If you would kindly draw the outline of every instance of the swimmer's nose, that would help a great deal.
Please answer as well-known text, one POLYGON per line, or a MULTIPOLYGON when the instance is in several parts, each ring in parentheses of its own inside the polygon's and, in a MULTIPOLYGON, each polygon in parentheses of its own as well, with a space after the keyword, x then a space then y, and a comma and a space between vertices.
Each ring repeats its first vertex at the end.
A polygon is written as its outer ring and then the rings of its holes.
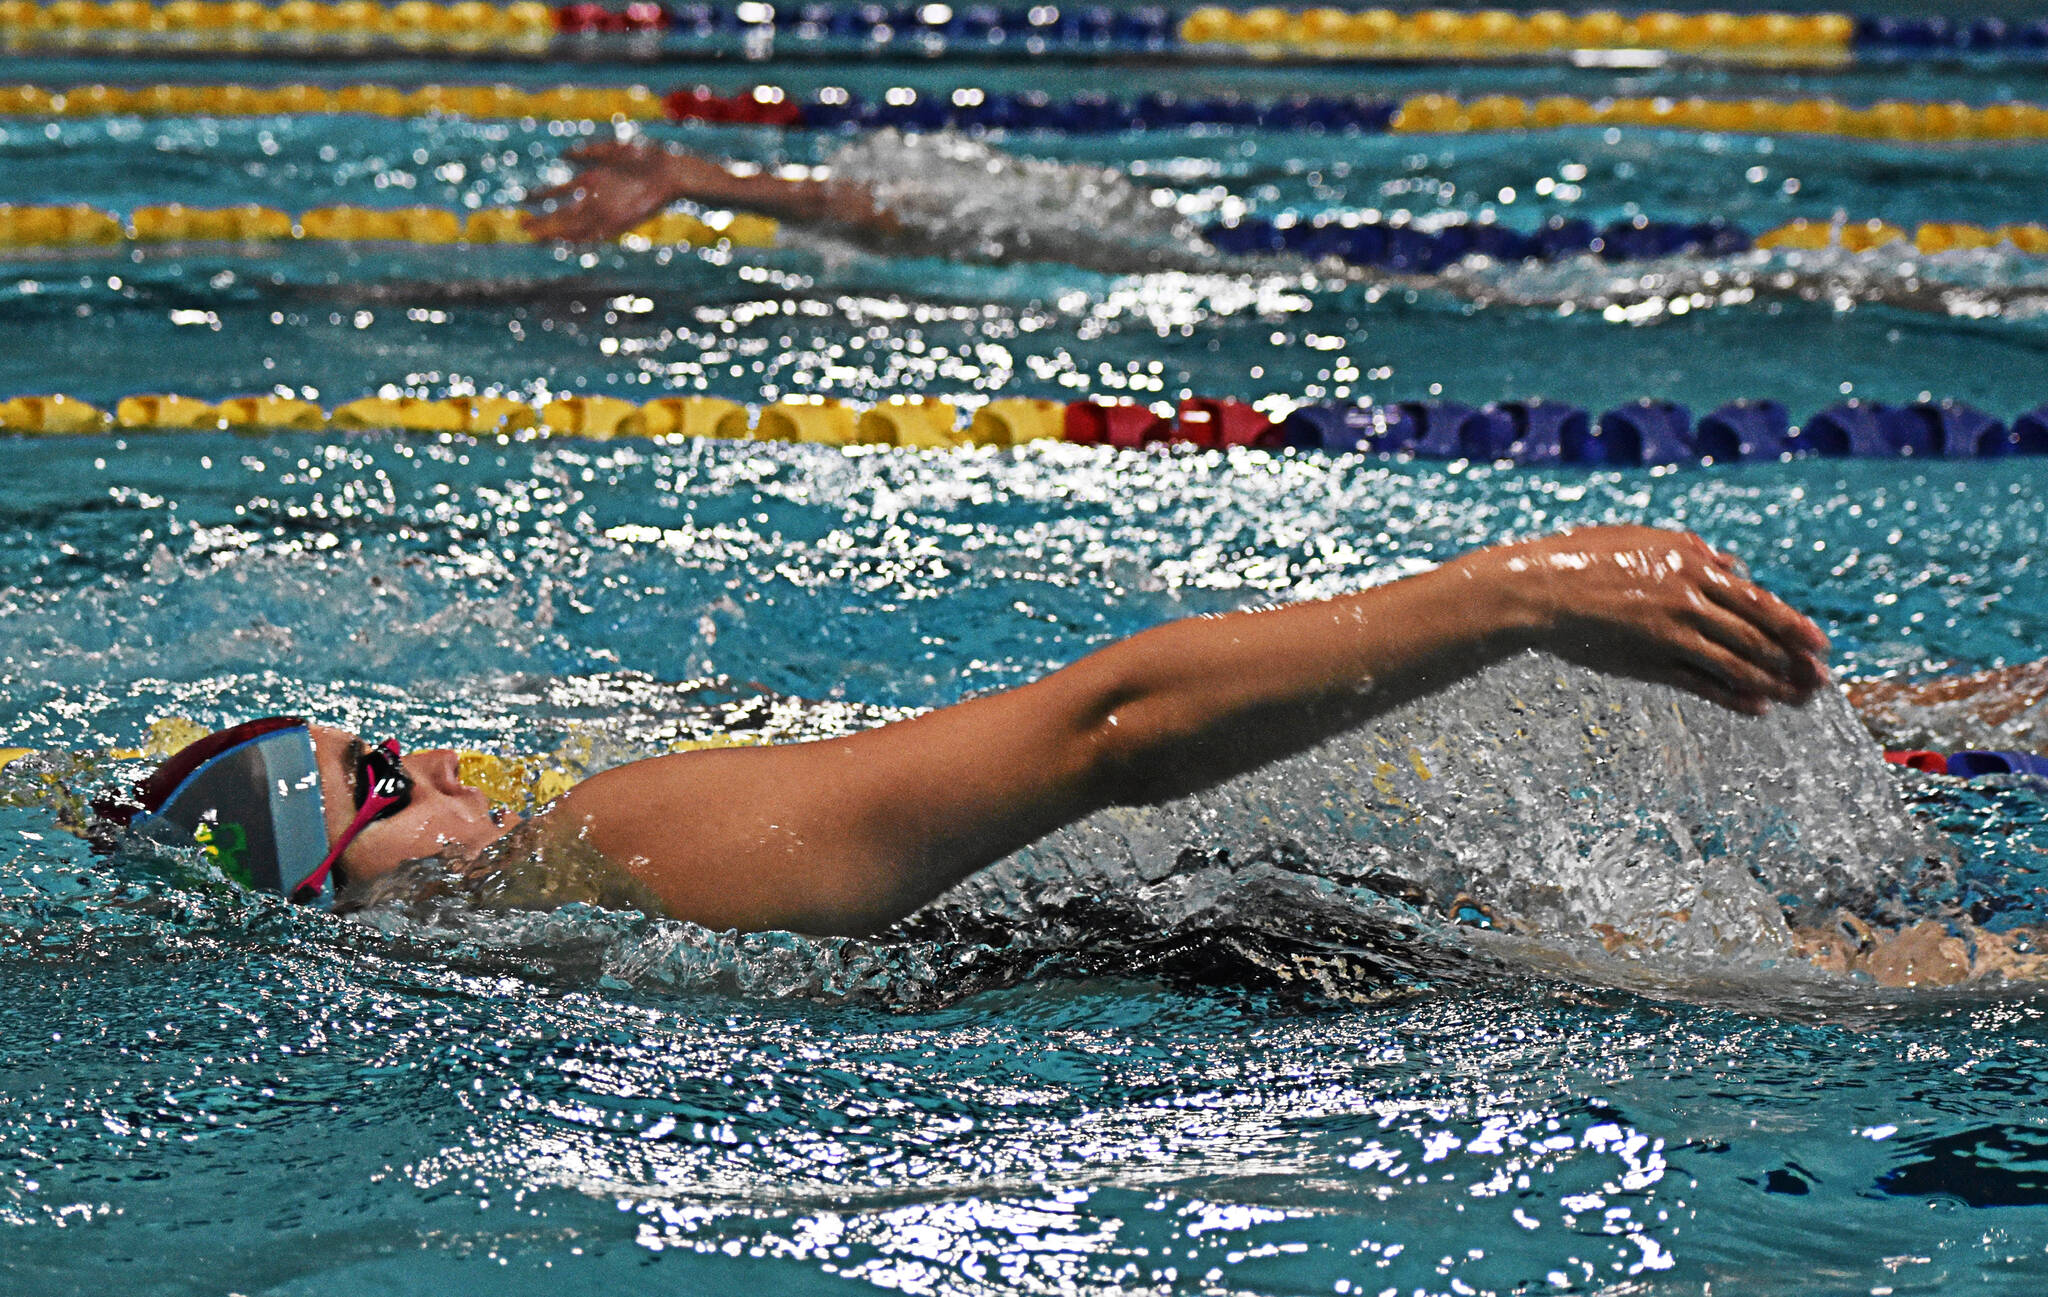
POLYGON ((457 793, 467 788, 460 778, 458 753, 451 749, 430 749, 409 754, 407 761, 416 780, 445 793, 457 793))

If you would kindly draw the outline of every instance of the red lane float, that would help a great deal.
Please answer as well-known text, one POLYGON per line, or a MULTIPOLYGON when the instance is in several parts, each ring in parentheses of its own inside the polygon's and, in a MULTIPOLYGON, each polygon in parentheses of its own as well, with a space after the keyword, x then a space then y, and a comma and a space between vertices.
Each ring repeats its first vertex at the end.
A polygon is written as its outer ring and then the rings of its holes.
POLYGON ((1203 447, 1218 448, 1236 446, 1271 447, 1279 441, 1277 426, 1263 414, 1244 402, 1219 398, 1187 398, 1178 407, 1177 439, 1203 447))
POLYGON ((1948 774, 1948 759, 1940 753, 1924 750, 1896 750, 1883 753, 1885 761, 1928 773, 1948 774))
POLYGON ((790 127, 800 126, 803 122, 802 108, 777 87, 757 86, 753 90, 728 96, 719 96, 705 86, 672 92, 663 98, 664 109, 671 120, 790 127))
POLYGON ((1063 419, 1065 440, 1077 444, 1138 448, 1167 441, 1173 437, 1170 422, 1149 408, 1141 405, 1083 400, 1067 404, 1063 419))
POLYGON ((616 11, 595 3, 575 3, 562 6, 555 11, 556 29, 564 34, 612 34, 663 31, 670 25, 668 13, 658 4, 642 0, 635 1, 616 11))
POLYGON ((1065 440, 1077 444, 1135 448, 1168 443, 1215 449, 1237 446, 1270 448, 1281 444, 1278 426, 1247 403, 1230 399, 1193 397, 1180 401, 1175 418, 1169 419, 1144 405, 1081 399, 1066 406, 1063 418, 1065 440))

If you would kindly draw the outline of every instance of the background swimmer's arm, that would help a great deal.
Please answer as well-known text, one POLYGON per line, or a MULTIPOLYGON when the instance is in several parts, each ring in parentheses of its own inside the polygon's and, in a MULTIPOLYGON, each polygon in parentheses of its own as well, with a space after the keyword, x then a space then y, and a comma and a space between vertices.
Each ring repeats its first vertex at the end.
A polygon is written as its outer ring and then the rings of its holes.
POLYGON ((715 206, 737 208, 807 224, 830 223, 887 235, 902 230, 894 216, 878 207, 870 189, 842 181, 792 180, 766 175, 739 176, 710 159, 641 141, 600 141, 569 151, 566 158, 581 165, 577 175, 563 184, 537 191, 527 198, 531 203, 558 202, 552 211, 528 218, 527 227, 535 237, 579 241, 615 239, 675 202, 684 198, 715 206))
POLYGON ((1303 748, 1399 699, 1438 688, 1520 647, 1540 646, 1597 667, 1668 682, 1745 712, 1806 697, 1823 682, 1826 641, 1810 622, 1753 585, 1697 538, 1643 528, 1606 528, 1474 553, 1423 575, 1333 600, 1168 623, 1110 646, 1033 684, 834 741, 663 757, 602 773, 574 789, 551 812, 646 882, 673 915, 713 926, 843 933, 869 932, 901 917, 969 874, 1099 807, 1177 797, 1303 748))
POLYGON ((2048 698, 2048 658, 1964 675, 1938 677, 1923 681, 1880 679, 1849 681, 1844 687, 1849 701, 1864 718, 1882 723, 1895 721, 1901 707, 1922 708, 1959 704, 1975 720, 1987 726, 2002 725, 2048 698))

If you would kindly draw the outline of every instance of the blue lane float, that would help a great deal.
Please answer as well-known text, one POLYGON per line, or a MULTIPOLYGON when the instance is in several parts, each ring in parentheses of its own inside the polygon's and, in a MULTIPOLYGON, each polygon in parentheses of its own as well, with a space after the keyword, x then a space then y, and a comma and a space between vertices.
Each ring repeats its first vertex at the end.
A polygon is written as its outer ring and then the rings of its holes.
POLYGON ((2048 757, 2017 751, 1965 750, 1947 754, 1946 773, 1957 778, 1969 779, 1992 775, 2016 775, 2048 778, 2048 757))
POLYGON ((1777 401, 1743 399, 1725 404, 1701 419, 1692 431, 1691 447, 1702 458, 1721 463, 1778 459, 1790 451, 1791 422, 1787 409, 1777 401))
POLYGON ((1724 222, 1663 222, 1638 218, 1599 229, 1584 221, 1553 218, 1531 233, 1495 223, 1457 223, 1431 229, 1376 221, 1349 223, 1339 220, 1280 223, 1260 217, 1246 217, 1208 227, 1203 234, 1216 249, 1228 255, 1248 256, 1290 253, 1314 260, 1330 258, 1400 274, 1434 274, 1470 256, 1485 256, 1499 262, 1555 261, 1593 254, 1612 263, 1684 255, 1725 256, 1749 250, 1755 242, 1750 232, 1724 222))
POLYGON ((1472 407, 1452 402, 1404 402, 1403 410, 1407 421, 1403 429, 1409 437, 1407 448, 1420 457, 1436 459, 1455 459, 1463 456, 1462 427, 1478 412, 1472 407))
POLYGON ((1565 461, 1585 465, 1610 465, 1631 467, 1660 466, 1703 457, 1692 436, 1692 417, 1687 407, 1671 401, 1647 399, 1606 412, 1594 423, 1566 433, 1561 448, 1565 461))
POLYGON ((1949 53, 2048 53, 2048 18, 2006 19, 1997 17, 1957 18, 1936 15, 1923 17, 1868 16, 1857 18, 1852 43, 1857 52, 1909 56, 1949 53))
POLYGON ((686 39, 768 32, 802 42, 838 41, 873 46, 906 39, 967 48, 1011 46, 1037 50, 1100 49, 1152 52, 1179 45, 1177 19, 1168 9, 1152 5, 1119 10, 1104 6, 954 6, 942 4, 818 3, 779 6, 687 3, 662 6, 659 27, 686 39))
POLYGON ((1539 400, 1491 403, 1463 421, 1458 433, 1461 457, 1483 461, 1508 460, 1525 464, 1549 464, 1564 460, 1564 443, 1568 438, 1583 443, 1590 425, 1587 412, 1577 407, 1539 400))
POLYGON ((1796 453, 1806 453, 1829 458, 1868 458, 1891 457, 1901 453, 1901 448, 1893 440, 1889 423, 1883 416, 1886 408, 1859 401, 1850 401, 1826 409, 1815 414, 1793 434, 1789 447, 1796 453))
POLYGON ((1954 401, 1916 403, 1903 406, 1853 401, 1836 405, 1814 415, 1792 440, 1791 449, 1832 457, 1874 458, 1893 457, 1980 458, 2013 453, 2016 443, 2004 423, 1974 408, 1954 401))
POLYGON ((1695 420, 1685 404, 1649 397, 1597 415, 1569 404, 1540 400, 1495 402, 1479 408, 1452 401, 1413 401, 1354 405, 1327 403, 1298 406, 1278 425, 1279 444, 1334 453, 1404 454, 1425 459, 1633 468, 1695 463, 1764 462, 1790 457, 1853 458, 1992 458, 2010 455, 2048 455, 2048 405, 2006 423, 1966 403, 1947 401, 1896 405, 1851 401, 1821 410, 1796 427, 1783 404, 1768 400, 1734 400, 1695 420))
POLYGON ((801 124, 822 130, 867 130, 879 128, 1038 131, 1072 134, 1111 134, 1134 130, 1207 126, 1335 133, 1386 133, 1400 105, 1391 98, 1295 95, 1263 103, 1231 96, 1210 97, 1152 93, 1128 101, 1093 92, 1059 99, 1041 92, 959 92, 951 96, 920 95, 901 88, 879 101, 838 87, 819 91, 801 104, 801 124))

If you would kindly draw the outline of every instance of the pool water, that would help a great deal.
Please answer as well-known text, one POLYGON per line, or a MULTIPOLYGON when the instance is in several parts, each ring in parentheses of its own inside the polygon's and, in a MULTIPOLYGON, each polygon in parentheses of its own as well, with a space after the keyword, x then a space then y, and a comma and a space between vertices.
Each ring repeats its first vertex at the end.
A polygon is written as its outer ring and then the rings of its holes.
MULTIPOLYGON (((1953 782, 1886 769, 1833 703, 1753 724, 1524 661, 1382 728, 1436 776, 1379 787, 1343 746, 1194 804, 1069 832, 872 942, 740 936, 599 910, 338 920, 237 891, 176 851, 97 858, 62 829, 45 768, 77 791, 139 771, 131 759, 31 762, 0 777, 0 1267, 8 1293, 728 1292, 1369 1293, 2038 1291, 2048 1275, 2048 1003, 2028 985, 1902 992, 1820 978, 1762 939, 1676 927, 1622 950, 1452 926, 1373 872, 1387 864, 1571 883, 1573 912, 1647 912, 1675 887, 1731 916, 1865 888, 1879 906, 1959 909, 1992 929, 2048 921, 2048 793, 2027 781, 1953 782), (1518 696, 1537 697, 1516 747, 1493 747, 1518 696)), ((409 742, 622 760, 714 735, 828 735, 1019 682, 1159 620, 1387 580, 1481 543, 1578 522, 1641 521, 1700 530, 1824 625, 1843 674, 1969 670, 2041 656, 2048 511, 2036 462, 1805 462, 1649 472, 1519 469, 1254 452, 1129 454, 1065 446, 939 454, 748 443, 511 442, 336 433, 129 435, 0 443, 0 743, 85 753, 139 745, 154 720, 300 711, 409 742)), ((0 391, 310 393, 330 405, 375 390, 952 396, 1549 397, 1578 401, 1962 397, 2008 415, 2041 403, 2027 259, 1956 253, 1927 267, 1950 305, 1785 296, 1613 320, 1595 308, 1614 272, 1581 265, 1544 306, 1475 306, 1433 286, 1337 282, 1297 265, 1131 276, 878 257, 811 245, 745 255, 295 249, 13 257, 0 287, 0 391)), ((1191 210, 1623 215, 2028 220, 2048 151, 1600 132, 1420 140, 1193 132, 1010 143, 1165 175, 1191 210)), ((503 203, 542 178, 565 141, 542 126, 322 120, 0 122, 8 196, 105 204, 503 203)), ((1641 89, 2048 98, 2041 75, 1982 68, 1886 74, 1644 73, 1641 89)), ((1598 91, 1611 74, 1290 71, 1286 89, 1598 91)), ((946 85, 948 67, 770 68, 787 84, 946 85)), ((659 133, 748 157, 822 158, 817 138, 678 128, 659 133)), ((970 78, 1085 89, 1092 73, 973 68, 970 78)), ((61 85, 106 71, 16 59, 11 76, 61 85)), ((461 80, 442 67, 391 66, 364 77, 461 80)), ((306 73, 209 63, 203 80, 306 73)))

